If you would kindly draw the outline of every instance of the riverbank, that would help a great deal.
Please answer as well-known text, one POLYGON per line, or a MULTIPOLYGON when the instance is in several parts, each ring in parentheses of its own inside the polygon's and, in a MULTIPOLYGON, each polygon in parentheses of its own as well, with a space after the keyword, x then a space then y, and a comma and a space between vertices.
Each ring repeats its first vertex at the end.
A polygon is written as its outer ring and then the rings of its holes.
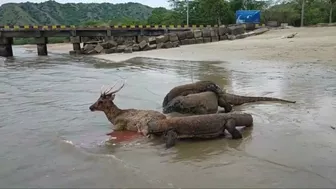
MULTIPOLYGON (((319 27, 315 28, 295 28, 287 29, 271 30, 263 34, 242 39, 228 41, 230 40, 201 44, 188 45, 170 49, 162 49, 129 53, 100 54, 92 56, 94 57, 111 61, 116 62, 124 61, 136 57, 144 57, 177 60, 215 61, 246 60, 285 61, 287 62, 324 61, 328 62, 336 59, 336 27, 319 27), (293 33, 299 33, 293 38, 282 38, 293 33)), ((49 44, 48 47, 49 52, 62 53, 68 53, 72 48, 72 44, 68 44, 49 44)), ((23 45, 27 48, 36 51, 36 45, 23 45)))

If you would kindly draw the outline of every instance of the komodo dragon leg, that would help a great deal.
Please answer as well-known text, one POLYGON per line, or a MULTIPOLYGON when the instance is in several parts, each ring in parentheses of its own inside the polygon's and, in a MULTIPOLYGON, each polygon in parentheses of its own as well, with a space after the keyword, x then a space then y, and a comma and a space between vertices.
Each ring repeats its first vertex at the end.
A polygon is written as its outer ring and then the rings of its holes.
POLYGON ((224 112, 222 109, 220 112, 228 113, 232 111, 232 107, 220 94, 218 97, 218 106, 222 107, 224 108, 224 112))
POLYGON ((173 130, 171 129, 167 131, 164 134, 164 138, 166 146, 166 150, 167 149, 171 147, 175 146, 178 136, 176 132, 173 130))
POLYGON ((232 139, 240 139, 242 138, 242 134, 236 129, 236 123, 235 119, 228 119, 225 124, 225 127, 231 135, 232 137, 232 139))

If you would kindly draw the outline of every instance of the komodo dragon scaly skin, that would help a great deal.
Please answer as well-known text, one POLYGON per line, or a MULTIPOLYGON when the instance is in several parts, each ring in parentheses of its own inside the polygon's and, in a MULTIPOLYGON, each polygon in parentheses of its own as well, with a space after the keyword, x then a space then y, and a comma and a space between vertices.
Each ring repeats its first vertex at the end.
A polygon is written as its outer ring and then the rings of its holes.
MULTIPOLYGON (((227 93, 223 90, 218 87, 214 82, 210 81, 200 81, 195 83, 182 85, 173 88, 165 97, 163 104, 163 109, 164 113, 169 113, 174 111, 181 113, 186 113, 191 110, 197 114, 203 114, 204 110, 204 107, 210 107, 214 100, 214 96, 209 94, 201 94, 207 91, 211 91, 215 93, 217 97, 218 105, 219 106, 224 108, 226 113, 232 111, 232 105, 241 105, 245 103, 248 103, 262 101, 272 101, 292 103, 296 103, 296 101, 291 101, 277 98, 269 97, 247 96, 243 96, 227 93), (199 94, 201 95, 193 95, 194 100, 190 100, 190 97, 187 97, 192 94, 199 94), (195 98, 203 98, 202 107, 198 107, 200 106, 199 102, 202 100, 195 98), (209 104, 205 104, 208 100, 209 104), (186 108, 184 110, 184 104, 186 108), (187 102, 182 102, 185 100, 187 102)), ((212 112, 206 112, 211 114, 212 112)))
MULTIPOLYGON (((223 93, 225 94, 221 95, 220 99, 223 98, 225 102, 226 102, 232 105, 241 105, 245 103, 248 103, 262 101, 274 101, 283 102, 292 103, 296 103, 296 101, 291 101, 278 98, 269 97, 247 96, 243 96, 227 93, 223 93)), ((220 100, 219 103, 220 105, 220 100)))
POLYGON ((226 129, 231 135, 233 139, 242 139, 242 134, 235 128, 238 126, 244 126, 249 127, 253 125, 253 118, 251 114, 241 113, 217 113, 215 114, 195 115, 191 116, 179 117, 173 117, 165 119, 159 120, 152 120, 148 122, 148 134, 158 135, 163 134, 164 138, 165 138, 166 148, 169 148, 175 145, 177 138, 215 138, 225 134, 226 129))
MULTIPOLYGON (((200 81, 193 83, 181 85, 175 87, 168 92, 164 98, 162 105, 163 109, 173 98, 180 96, 186 96, 191 94, 195 94, 210 91, 214 93, 219 97, 219 95, 223 95, 225 92, 218 85, 211 81, 203 80, 205 81, 200 81)), ((224 99, 221 99, 219 105, 225 109, 225 112, 229 112, 232 110, 232 106, 228 103, 226 103, 224 99)))
POLYGON ((194 114, 198 115, 203 114, 207 114, 216 113, 218 110, 218 98, 216 94, 210 91, 206 91, 208 92, 203 92, 194 94, 190 94, 186 96, 178 96, 173 99, 164 107, 163 108, 163 113, 166 114, 174 112, 177 112, 183 114, 194 114))

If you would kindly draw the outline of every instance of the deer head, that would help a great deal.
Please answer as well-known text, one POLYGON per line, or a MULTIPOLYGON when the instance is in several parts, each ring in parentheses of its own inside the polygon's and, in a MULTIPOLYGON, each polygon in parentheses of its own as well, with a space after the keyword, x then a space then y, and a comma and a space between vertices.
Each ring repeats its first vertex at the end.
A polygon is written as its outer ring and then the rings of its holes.
POLYGON ((92 111, 103 111, 108 110, 114 107, 116 107, 114 103, 113 104, 114 97, 115 99, 115 94, 121 90, 124 86, 125 83, 123 81, 123 83, 119 89, 112 91, 112 90, 116 84, 113 85, 109 90, 101 91, 101 94, 97 101, 88 108, 92 111))

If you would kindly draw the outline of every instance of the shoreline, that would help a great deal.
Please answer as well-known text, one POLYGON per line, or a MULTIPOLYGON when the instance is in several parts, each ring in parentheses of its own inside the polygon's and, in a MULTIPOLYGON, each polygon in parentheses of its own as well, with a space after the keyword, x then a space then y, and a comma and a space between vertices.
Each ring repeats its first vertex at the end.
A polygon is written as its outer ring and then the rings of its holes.
MULTIPOLYGON (((97 54, 99 55, 83 55, 109 61, 116 63, 125 61, 136 57, 147 58, 153 58, 173 60, 198 61, 240 61, 244 60, 271 61, 301 62, 314 61, 323 61, 330 62, 336 59, 336 27, 317 27, 315 28, 296 28, 272 30, 257 36, 253 36, 242 39, 221 41, 201 44, 197 44, 181 46, 177 48, 165 49, 159 49, 129 53, 97 54), (293 38, 283 38, 295 32, 299 33, 293 38)), ((57 44, 48 44, 48 51, 52 53, 57 53, 68 54, 72 47, 72 43, 61 43, 57 44)), ((21 47, 31 50, 32 52, 36 52, 36 45, 21 45, 21 47)))

